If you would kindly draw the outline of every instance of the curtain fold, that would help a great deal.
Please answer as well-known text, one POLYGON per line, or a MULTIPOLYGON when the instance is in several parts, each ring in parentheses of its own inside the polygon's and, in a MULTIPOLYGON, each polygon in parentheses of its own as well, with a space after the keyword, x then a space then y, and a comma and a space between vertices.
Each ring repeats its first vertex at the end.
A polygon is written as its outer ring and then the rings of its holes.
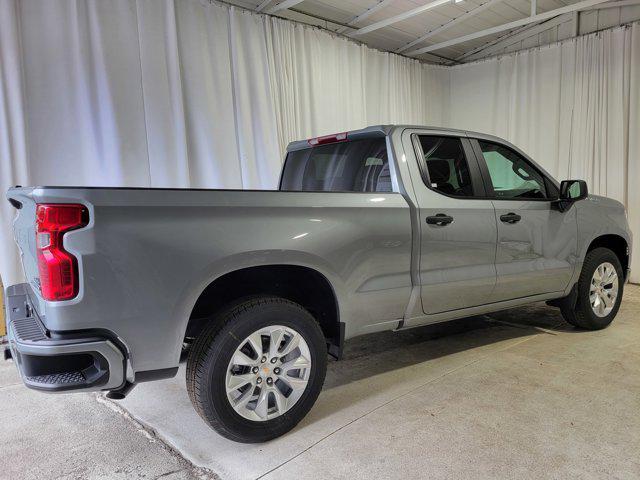
POLYGON ((329 34, 327 32, 273 17, 261 17, 265 23, 269 74, 278 127, 278 141, 281 152, 292 140, 384 123, 441 124, 448 99, 448 74, 446 68, 421 64, 416 61, 385 52, 381 52, 329 34))
POLYGON ((640 284, 640 190, 639 186, 640 180, 640 23, 635 23, 631 28, 631 36, 629 42, 629 54, 631 59, 629 65, 629 85, 628 124, 627 128, 628 148, 626 159, 626 190, 627 194, 626 203, 631 230, 634 234, 632 261, 631 265, 632 271, 631 280, 640 284))
MULTIPOLYGON (((615 29, 553 46, 485 62, 450 68, 427 65, 393 54, 378 51, 315 28, 202 0, 80 0, 76 1, 0 0, 0 192, 15 184, 219 188, 275 188, 286 144, 293 140, 382 123, 449 125, 494 133, 518 144, 558 177, 586 176, 592 190, 625 201, 633 230, 640 232, 640 194, 635 184, 640 176, 640 37, 638 24, 628 29, 615 29)), ((22 276, 10 226, 14 213, 7 201, 0 201, 0 274, 5 285, 20 281, 22 276)), ((634 255, 634 280, 640 280, 640 254, 634 255)))
POLYGON ((632 282, 640 282, 640 197, 637 186, 640 175, 640 119, 640 23, 631 26, 607 30, 557 44, 484 61, 450 68, 451 92, 449 124, 455 127, 495 134, 510 141, 528 153, 558 179, 582 178, 586 180, 591 192, 616 199, 625 205, 632 231, 637 232, 633 243, 632 282))

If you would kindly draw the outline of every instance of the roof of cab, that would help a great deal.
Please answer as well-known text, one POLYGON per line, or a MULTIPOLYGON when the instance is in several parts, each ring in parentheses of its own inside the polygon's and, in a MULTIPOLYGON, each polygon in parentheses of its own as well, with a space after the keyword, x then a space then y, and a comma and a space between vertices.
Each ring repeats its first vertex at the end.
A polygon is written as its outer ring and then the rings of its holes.
MULTIPOLYGON (((403 124, 395 125, 376 125, 357 130, 347 131, 348 139, 379 137, 390 136, 395 130, 414 129, 441 132, 445 134, 456 136, 464 136, 501 144, 507 146, 523 156, 530 161, 540 170, 551 179, 559 186, 559 184, 549 172, 536 162, 526 153, 518 147, 502 138, 489 134, 460 129, 456 129, 445 127, 418 125, 403 124)), ((287 148, 287 152, 305 149, 312 147, 308 139, 291 142, 287 148)))
MULTIPOLYGON (((393 130, 410 128, 415 129, 423 129, 444 132, 451 134, 464 136, 471 135, 476 135, 484 137, 490 137, 488 135, 477 132, 472 132, 464 130, 442 127, 434 126, 416 125, 404 124, 396 125, 390 124, 388 125, 376 125, 367 127, 362 129, 347 131, 348 139, 367 138, 382 136, 388 136, 393 130)), ((287 152, 310 148, 309 139, 290 142, 287 147, 287 152)))

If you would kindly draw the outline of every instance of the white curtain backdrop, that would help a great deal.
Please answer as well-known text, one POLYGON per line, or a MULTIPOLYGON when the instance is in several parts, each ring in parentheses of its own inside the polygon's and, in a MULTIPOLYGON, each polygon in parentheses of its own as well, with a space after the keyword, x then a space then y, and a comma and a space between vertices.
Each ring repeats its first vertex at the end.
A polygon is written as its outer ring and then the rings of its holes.
MULTIPOLYGON (((426 65, 395 55, 373 50, 315 28, 199 0, 139 0, 79 1, 0 0, 0 193, 14 184, 231 188, 275 188, 284 149, 288 141, 381 123, 447 124, 503 135, 529 152, 560 178, 586 176, 592 190, 625 201, 638 238, 640 194, 631 180, 640 178, 640 114, 640 31, 622 29, 499 60, 448 69, 426 65)), ((6 286, 22 279, 11 231, 14 210, 0 199, 0 275, 6 286)), ((639 280, 640 268, 636 254, 635 279, 639 280)))
POLYGON ((381 52, 327 35, 324 31, 266 16, 267 49, 269 58, 269 71, 278 126, 279 144, 282 152, 290 140, 307 138, 322 132, 340 132, 358 126, 395 123, 426 124, 442 124, 448 102, 449 73, 447 68, 427 66, 400 56, 381 52))
MULTIPOLYGON (((15 184, 229 188, 275 188, 286 144, 293 140, 385 122, 439 123, 448 97, 448 71, 368 48, 321 30, 208 2, 193 0, 140 0, 80 1, 0 0, 0 192, 15 184)), ((6 285, 20 280, 21 272, 11 232, 12 208, 3 199, 0 203, 0 275, 6 285)))
POLYGON ((631 227, 635 233, 631 280, 640 283, 640 23, 604 31, 546 47, 538 48, 482 62, 457 66, 450 69, 450 124, 459 128, 487 132, 507 139, 527 152, 559 179, 581 178, 587 181, 591 192, 619 200, 626 206, 631 227))

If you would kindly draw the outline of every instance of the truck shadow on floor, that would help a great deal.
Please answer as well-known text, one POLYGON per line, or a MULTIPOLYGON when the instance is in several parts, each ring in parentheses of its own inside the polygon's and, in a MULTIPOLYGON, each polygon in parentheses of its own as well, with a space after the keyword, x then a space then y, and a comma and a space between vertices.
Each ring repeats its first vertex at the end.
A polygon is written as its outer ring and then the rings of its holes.
POLYGON ((552 334, 556 332, 581 332, 564 321, 558 309, 541 304, 532 305, 479 316, 472 317, 395 332, 384 332, 363 336, 347 341, 342 361, 329 361, 324 388, 326 390, 384 373, 465 351, 508 340, 539 334, 552 334))

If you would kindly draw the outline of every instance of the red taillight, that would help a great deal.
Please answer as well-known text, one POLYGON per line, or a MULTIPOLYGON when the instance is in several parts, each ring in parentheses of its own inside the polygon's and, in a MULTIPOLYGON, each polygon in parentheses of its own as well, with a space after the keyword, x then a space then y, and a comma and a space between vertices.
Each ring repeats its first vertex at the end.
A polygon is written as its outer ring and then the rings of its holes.
POLYGON ((85 226, 88 222, 88 213, 85 206, 77 204, 38 204, 36 211, 36 246, 41 292, 44 299, 52 301, 67 300, 77 296, 79 283, 78 278, 77 259, 63 249, 63 237, 66 232, 85 226))
POLYGON ((308 142, 311 146, 321 145, 323 144, 334 143, 348 140, 347 139, 347 132, 343 132, 341 133, 333 134, 309 139, 308 142))

